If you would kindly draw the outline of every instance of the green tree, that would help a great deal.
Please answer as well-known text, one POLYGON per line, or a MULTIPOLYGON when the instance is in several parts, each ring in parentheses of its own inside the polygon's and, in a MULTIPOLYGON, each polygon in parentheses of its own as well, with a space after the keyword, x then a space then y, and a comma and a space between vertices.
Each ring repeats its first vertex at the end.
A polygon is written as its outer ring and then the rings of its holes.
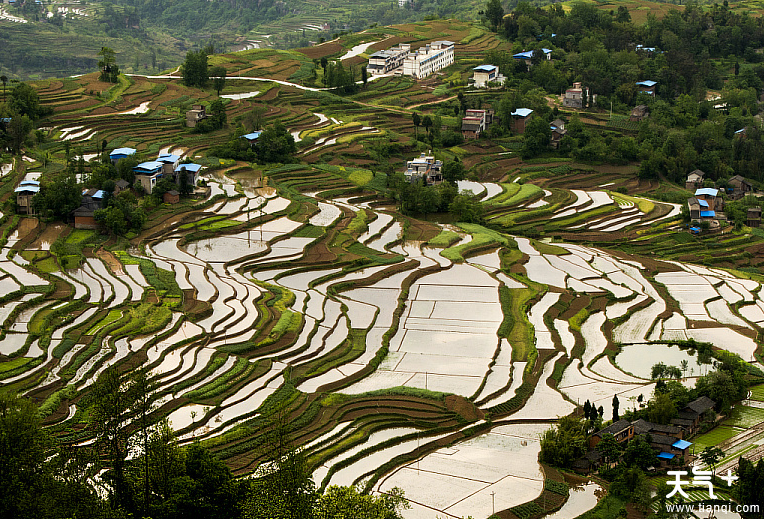
POLYGON ((724 452, 720 448, 713 446, 708 446, 703 449, 699 456, 702 461, 711 468, 715 476, 715 467, 718 462, 724 458, 724 452))
POLYGON ((203 50, 197 51, 188 51, 184 62, 181 66, 180 72, 183 79, 184 84, 188 86, 193 86, 201 88, 205 87, 209 79, 208 66, 208 54, 203 50))
POLYGON ((114 50, 108 47, 102 47, 101 51, 97 54, 102 58, 99 61, 98 65, 101 72, 99 79, 101 81, 116 83, 119 75, 119 68, 116 63, 116 55, 114 50))
POLYGON ((332 485, 318 499, 315 514, 315 519, 403 519, 399 511, 411 508, 402 490, 396 487, 387 492, 377 496, 359 493, 355 487, 343 487, 332 485))
POLYGON ((213 87, 216 91, 218 96, 220 96, 220 93, 225 86, 227 72, 225 68, 221 66, 216 66, 210 70, 209 74, 213 79, 213 87))
POLYGON ((677 409, 675 404, 669 395, 665 393, 658 393, 656 390, 656 394, 653 400, 651 400, 648 406, 648 420, 661 424, 668 424, 672 418, 676 416, 677 409))
POLYGON ((504 14, 504 11, 500 0, 488 0, 485 11, 486 17, 491 25, 492 30, 496 32, 499 26, 501 26, 504 14))
POLYGON ((433 121, 431 117, 429 115, 425 115, 423 119, 422 120, 422 124, 425 128, 427 132, 428 134, 430 130, 430 129, 433 125, 433 121))
POLYGON ((7 100, 6 99, 6 86, 8 79, 9 78, 5 75, 1 75, 0 78, 0 82, 2 82, 3 88, 3 101, 7 100))
POLYGON ((455 185, 457 181, 464 180, 466 176, 466 171, 463 163, 459 159, 457 156, 453 160, 445 163, 442 167, 442 172, 443 180, 455 185))
POLYGON ((293 161, 293 155, 296 150, 294 138, 279 121, 276 124, 265 129, 258 138, 255 146, 258 159, 261 163, 287 163, 293 161))
POLYGON ((567 416, 559 419, 556 427, 549 429, 543 433, 541 440, 541 450, 540 457, 541 461, 562 467, 569 467, 573 461, 585 454, 587 449, 585 423, 579 417, 567 416))
POLYGON ((421 117, 418 112, 414 112, 412 115, 412 120, 415 127, 415 133, 417 137, 418 135, 418 128, 422 121, 421 122, 421 117))
POLYGON ((470 191, 466 191, 455 196, 448 208, 449 212, 453 214, 457 221, 471 223, 479 223, 483 222, 484 208, 477 196, 472 195, 470 191))
POLYGON ((617 461, 622 451, 621 446, 612 434, 605 434, 597 445, 596 450, 600 452, 607 463, 612 463, 617 461))
POLYGON ((619 406, 620 404, 618 399, 617 394, 613 396, 612 404, 613 412, 613 420, 614 422, 619 420, 620 419, 619 414, 619 406))
POLYGON ((38 213, 46 217, 64 221, 68 219, 71 213, 81 205, 82 200, 81 187, 76 181, 72 164, 70 163, 68 170, 62 175, 51 180, 45 180, 41 183, 40 192, 32 199, 32 203, 38 213))
POLYGON ((134 498, 126 477, 126 460, 129 450, 130 433, 124 426, 131 417, 131 409, 135 402, 135 395, 120 375, 116 368, 112 366, 104 371, 93 384, 91 394, 92 402, 89 409, 90 425, 96 435, 96 447, 107 460, 110 470, 103 478, 111 484, 110 500, 113 508, 131 512, 135 511, 134 498))
POLYGON ((549 124, 542 118, 537 116, 532 118, 526 122, 522 152, 521 153, 523 158, 533 158, 543 153, 549 149, 549 144, 551 136, 551 130, 549 124))

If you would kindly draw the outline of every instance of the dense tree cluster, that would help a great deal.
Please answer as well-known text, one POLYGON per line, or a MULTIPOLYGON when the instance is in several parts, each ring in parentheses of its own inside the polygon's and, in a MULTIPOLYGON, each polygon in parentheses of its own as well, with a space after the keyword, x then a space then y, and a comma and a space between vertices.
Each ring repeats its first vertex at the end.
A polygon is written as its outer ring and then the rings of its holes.
POLYGON ((281 123, 277 123, 264 129, 255 141, 251 142, 244 138, 245 130, 241 127, 236 130, 225 144, 212 148, 210 152, 213 156, 260 163, 288 163, 293 162, 296 149, 294 138, 281 123))
POLYGON ((151 517, 157 519, 181 519, 191 517, 212 517, 222 519, 332 519, 343 517, 362 519, 400 519, 400 511, 408 506, 400 490, 394 488, 389 494, 377 497, 361 493, 354 488, 332 486, 322 493, 316 489, 303 456, 290 445, 284 433, 289 427, 281 426, 275 430, 286 441, 270 443, 271 455, 266 460, 258 478, 235 479, 228 468, 202 445, 195 443, 181 448, 168 422, 155 423, 153 419, 155 386, 145 371, 140 370, 124 375, 109 367, 97 379, 90 394, 81 402, 87 409, 95 441, 91 446, 75 448, 58 443, 41 425, 39 411, 30 401, 7 392, 0 393, 0 484, 4 494, 0 504, 0 517, 19 519, 62 519, 74 517, 85 519, 114 519, 128 517, 151 517), (133 424, 125 427, 127 419, 133 424))

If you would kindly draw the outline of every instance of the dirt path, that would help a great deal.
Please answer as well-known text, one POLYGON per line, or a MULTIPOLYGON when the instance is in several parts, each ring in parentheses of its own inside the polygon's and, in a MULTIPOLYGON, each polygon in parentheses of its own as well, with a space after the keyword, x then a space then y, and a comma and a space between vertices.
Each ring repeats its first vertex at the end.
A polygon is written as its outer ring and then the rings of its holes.
POLYGON ((454 99, 458 97, 455 95, 444 99, 430 101, 413 105, 407 106, 406 108, 410 110, 421 106, 432 104, 449 101, 454 99))

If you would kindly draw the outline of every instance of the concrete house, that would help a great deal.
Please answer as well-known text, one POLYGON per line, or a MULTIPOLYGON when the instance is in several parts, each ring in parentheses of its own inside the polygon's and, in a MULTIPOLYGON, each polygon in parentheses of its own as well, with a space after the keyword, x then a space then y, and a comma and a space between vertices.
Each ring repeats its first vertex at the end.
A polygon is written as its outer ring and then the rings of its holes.
POLYGON ((419 157, 410 161, 407 161, 406 170, 404 174, 407 181, 412 182, 418 181, 423 179, 427 185, 435 185, 442 182, 442 161, 438 160, 432 155, 425 155, 423 152, 419 157))
POLYGON ((694 190, 702 187, 703 182, 705 173, 702 170, 696 169, 689 174, 685 184, 685 188, 689 190, 694 190))
POLYGON ((639 88, 639 92, 650 95, 654 97, 655 95, 655 87, 657 84, 657 82, 652 80, 644 80, 635 83, 639 88))
POLYGON ((133 169, 136 179, 145 190, 146 192, 150 194, 158 181, 162 176, 164 165, 162 162, 154 161, 150 161, 141 163, 133 169))
POLYGON ((205 106, 197 104, 192 106, 192 109, 186 112, 186 126, 192 128, 193 128, 201 121, 207 118, 206 110, 205 106))
POLYGON ((197 164, 190 163, 188 164, 181 164, 176 167, 174 171, 174 176, 176 183, 180 184, 180 178, 182 174, 185 174, 189 185, 192 186, 196 186, 201 165, 197 164))
POLYGON ((393 71, 401 67, 405 59, 408 55, 411 49, 410 44, 401 44, 386 50, 377 51, 370 55, 367 67, 367 72, 371 75, 382 75, 393 71))
POLYGON ((487 64, 485 65, 480 65, 474 68, 473 69, 473 77, 468 81, 476 88, 487 88, 489 82, 503 85, 507 78, 500 73, 498 67, 494 65, 487 64))
POLYGON ((532 109, 524 108, 519 108, 511 113, 512 119, 511 127, 514 132, 522 134, 525 130, 526 123, 533 111, 532 109))
POLYGON ((442 41, 435 41, 420 48, 416 51, 408 54, 403 61, 403 75, 410 76, 416 79, 422 79, 454 63, 454 42, 444 40, 442 41))
POLYGON ((32 199, 40 190, 40 181, 24 180, 19 185, 14 191, 16 196, 17 209, 19 213, 30 215, 36 214, 32 204, 32 199))
POLYGON ((574 82, 573 87, 566 90, 563 99, 563 107, 582 109, 583 108, 584 96, 588 96, 588 88, 583 88, 581 82, 574 82))
POLYGON ((163 165, 163 176, 173 176, 175 169, 179 164, 180 160, 180 156, 172 154, 167 153, 165 154, 160 154, 156 161, 163 165))
POLYGON ((104 191, 95 189, 83 190, 81 206, 73 211, 74 220, 74 226, 78 229, 97 229, 99 225, 94 218, 94 212, 99 209, 103 209, 103 202, 105 195, 104 191))
POLYGON ((112 151, 109 156, 112 163, 116 164, 118 160, 130 157, 136 154, 137 150, 132 148, 126 147, 118 148, 112 151))
POLYGON ((463 137, 466 139, 475 139, 479 138, 480 134, 486 130, 488 126, 493 120, 494 113, 493 110, 484 110, 470 109, 466 111, 465 116, 462 120, 462 125, 461 129, 463 137))

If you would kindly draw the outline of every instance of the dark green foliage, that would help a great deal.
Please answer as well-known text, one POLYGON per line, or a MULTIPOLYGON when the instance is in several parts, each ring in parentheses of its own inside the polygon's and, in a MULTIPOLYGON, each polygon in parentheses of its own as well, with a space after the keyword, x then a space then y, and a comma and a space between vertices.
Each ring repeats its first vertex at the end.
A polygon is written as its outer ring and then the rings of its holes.
POLYGON ((74 164, 70 162, 66 173, 51 180, 42 182, 39 193, 33 197, 32 203, 38 213, 46 217, 66 221, 70 218, 71 213, 81 205, 82 197, 80 186, 76 183, 74 172, 74 164))
POLYGON ((225 105, 222 100, 218 99, 210 103, 209 112, 209 117, 198 122, 194 129, 194 133, 206 133, 224 128, 227 122, 227 117, 225 105))
POLYGON ((500 25, 501 25, 504 13, 500 0, 488 0, 485 13, 486 17, 491 25, 493 31, 495 32, 500 25))
POLYGON ((201 88, 205 87, 209 79, 208 66, 208 58, 207 53, 204 49, 197 51, 188 51, 186 58, 180 69, 184 84, 188 86, 195 86, 201 88))
POLYGON ((116 62, 116 58, 115 51, 108 47, 102 47, 102 48, 98 55, 102 57, 98 64, 101 71, 99 79, 101 81, 115 83, 118 81, 119 73, 119 68, 116 62))
MULTIPOLYGON (((760 460, 755 464, 741 456, 739 460, 738 477, 740 478, 736 483, 734 491, 739 503, 746 504, 759 504, 764 503, 764 461, 760 460)), ((751 513, 742 515, 748 518, 760 517, 759 513, 751 513)))
POLYGON ((129 231, 138 232, 142 229, 147 217, 144 209, 138 206, 138 202, 134 194, 130 191, 121 191, 117 196, 110 197, 107 207, 94 212, 94 219, 102 223, 112 234, 119 235, 123 235, 129 231))
POLYGON ((213 78, 213 86, 219 97, 221 90, 225 87, 226 77, 227 72, 225 68, 221 66, 217 66, 212 68, 209 72, 209 76, 213 78))
POLYGON ((582 456, 586 451, 587 446, 586 441, 585 424, 581 419, 570 416, 560 418, 556 427, 545 431, 541 439, 541 447, 540 460, 553 465, 563 467, 569 467, 572 462, 582 456))

